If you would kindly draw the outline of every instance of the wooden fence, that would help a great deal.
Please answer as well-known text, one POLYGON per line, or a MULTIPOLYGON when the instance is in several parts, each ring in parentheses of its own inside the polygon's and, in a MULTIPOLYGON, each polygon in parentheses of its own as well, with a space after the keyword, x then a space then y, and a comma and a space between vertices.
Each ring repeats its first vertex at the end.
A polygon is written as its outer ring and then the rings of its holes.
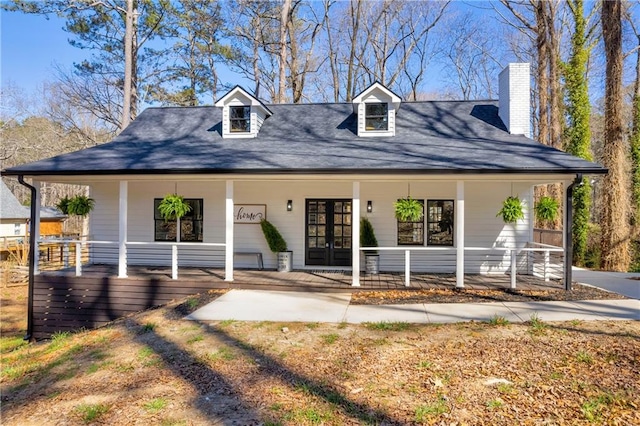
POLYGON ((168 303, 172 300, 203 292, 216 287, 216 283, 204 281, 173 280, 160 277, 135 278, 97 277, 42 274, 35 277, 34 288, 34 338, 39 339, 47 338, 56 332, 72 331, 84 328, 91 329, 102 326, 118 318, 138 311, 168 303))

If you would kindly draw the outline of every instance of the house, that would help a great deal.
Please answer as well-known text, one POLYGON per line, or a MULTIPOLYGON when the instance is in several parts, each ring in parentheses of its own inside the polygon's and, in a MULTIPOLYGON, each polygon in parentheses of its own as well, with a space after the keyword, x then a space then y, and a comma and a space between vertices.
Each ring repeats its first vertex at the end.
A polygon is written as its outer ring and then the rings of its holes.
MULTIPOLYGON (((23 206, 2 180, 0 180, 0 245, 2 259, 6 258, 9 248, 25 240, 28 231, 27 227, 30 219, 30 211, 29 207, 23 206)), ((68 217, 54 207, 40 206, 40 225, 39 234, 43 236, 54 235, 61 235, 63 231, 63 222, 68 217)))
MULTIPOLYGON (((234 257, 234 252, 262 252, 266 268, 276 268, 276 257, 269 252, 256 219, 265 215, 280 230, 293 253, 293 269, 342 269, 351 272, 353 286, 360 285, 363 256, 359 245, 360 217, 369 217, 379 241, 380 270, 411 272, 455 273, 457 286, 464 286, 465 274, 504 274, 517 267, 519 273, 531 273, 533 269, 526 250, 533 250, 533 186, 561 182, 569 206, 572 185, 586 175, 606 173, 606 169, 530 139, 530 77, 528 64, 511 64, 499 75, 499 101, 432 101, 406 102, 380 83, 374 83, 348 103, 284 104, 266 105, 242 87, 235 87, 213 106, 148 108, 110 143, 5 170, 3 174, 33 178, 36 189, 39 182, 58 182, 88 185, 97 207, 91 214, 91 239, 101 242, 92 248, 93 263, 118 265, 118 277, 125 278, 131 265, 172 265, 223 268, 225 280, 234 281, 234 268, 255 267, 252 257, 234 257), (156 206, 168 193, 182 194, 193 209, 181 222, 180 243, 175 243, 177 227, 161 219, 156 206), (424 219, 413 223, 399 222, 394 215, 393 202, 408 196, 424 203, 424 219), (507 196, 518 196, 525 204, 525 218, 512 226, 495 216, 507 196), (252 213, 237 219, 240 209, 252 213)), ((564 259, 570 263, 570 232, 565 232, 564 259)))

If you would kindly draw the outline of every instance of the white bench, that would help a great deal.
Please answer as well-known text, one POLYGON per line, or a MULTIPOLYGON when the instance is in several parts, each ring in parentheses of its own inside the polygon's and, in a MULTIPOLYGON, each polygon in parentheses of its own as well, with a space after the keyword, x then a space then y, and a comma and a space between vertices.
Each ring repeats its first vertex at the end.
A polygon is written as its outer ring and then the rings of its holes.
POLYGON ((263 259, 262 254, 261 252, 253 251, 237 251, 239 252, 234 252, 234 257, 241 256, 250 256, 255 257, 258 265, 258 270, 263 270, 263 259))

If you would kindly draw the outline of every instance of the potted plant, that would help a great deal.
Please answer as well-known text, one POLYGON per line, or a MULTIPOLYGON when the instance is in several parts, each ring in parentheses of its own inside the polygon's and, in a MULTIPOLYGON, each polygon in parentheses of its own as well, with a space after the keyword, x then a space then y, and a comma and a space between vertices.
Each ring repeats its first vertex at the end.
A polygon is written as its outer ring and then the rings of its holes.
POLYGON ((558 215, 559 205, 558 201, 554 198, 546 196, 542 196, 537 202, 534 207, 536 218, 541 225, 548 224, 555 222, 558 215))
POLYGON ((172 220, 176 220, 176 241, 180 243, 180 219, 192 210, 191 206, 183 199, 185 198, 175 193, 166 195, 161 201, 158 206, 158 210, 161 216, 165 221, 172 220))
POLYGON ((417 222, 421 220, 423 216, 423 204, 419 201, 408 196, 408 197, 397 200, 394 204, 395 215, 397 219, 406 222, 417 222))
MULTIPOLYGON (((360 224, 360 243, 361 247, 377 247, 378 243, 371 223, 367 217, 362 217, 360 224)), ((365 274, 379 274, 379 255, 377 250, 364 250, 365 260, 365 274)))
POLYGON ((290 272, 292 269, 292 251, 288 251, 286 242, 275 226, 265 219, 262 219, 260 223, 262 230, 270 250, 277 255, 277 270, 280 272, 290 272))
POLYGON ((509 196, 503 201, 503 205, 501 209, 497 214, 496 217, 500 216, 506 224, 515 224, 519 220, 524 219, 524 207, 521 200, 517 197, 509 196))

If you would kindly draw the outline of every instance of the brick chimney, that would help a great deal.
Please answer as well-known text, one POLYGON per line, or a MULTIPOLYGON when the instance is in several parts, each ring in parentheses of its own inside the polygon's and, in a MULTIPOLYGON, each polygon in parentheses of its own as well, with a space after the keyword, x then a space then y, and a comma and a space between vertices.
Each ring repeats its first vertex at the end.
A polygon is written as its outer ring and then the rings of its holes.
POLYGON ((530 63, 510 63, 499 75, 499 109, 498 113, 510 134, 518 134, 531 138, 530 73, 530 63))

